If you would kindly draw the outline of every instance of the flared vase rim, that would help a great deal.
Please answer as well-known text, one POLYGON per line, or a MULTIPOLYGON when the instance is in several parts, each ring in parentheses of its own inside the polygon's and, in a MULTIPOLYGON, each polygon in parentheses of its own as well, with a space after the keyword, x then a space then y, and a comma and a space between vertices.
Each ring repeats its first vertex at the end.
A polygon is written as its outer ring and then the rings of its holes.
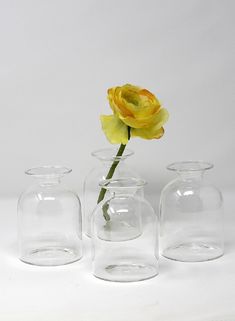
POLYGON ((214 166, 212 163, 204 161, 195 161, 191 160, 189 161, 182 161, 174 162, 170 164, 166 167, 169 170, 179 172, 192 172, 203 171, 208 170, 214 167, 214 166))
POLYGON ((65 166, 57 165, 43 165, 45 166, 41 166, 33 167, 25 171, 25 174, 33 177, 37 177, 41 178, 45 177, 47 178, 59 177, 63 176, 72 172, 72 169, 65 166))
POLYGON ((102 161, 113 161, 117 160, 118 161, 126 159, 128 157, 133 155, 134 153, 135 152, 129 149, 125 149, 122 155, 121 156, 117 156, 118 148, 104 148, 102 149, 98 149, 92 152, 91 155, 96 158, 102 161))
POLYGON ((147 183, 145 180, 131 177, 123 177, 125 178, 110 179, 106 179, 100 182, 99 185, 102 188, 109 190, 121 190, 138 189, 144 187, 147 183))

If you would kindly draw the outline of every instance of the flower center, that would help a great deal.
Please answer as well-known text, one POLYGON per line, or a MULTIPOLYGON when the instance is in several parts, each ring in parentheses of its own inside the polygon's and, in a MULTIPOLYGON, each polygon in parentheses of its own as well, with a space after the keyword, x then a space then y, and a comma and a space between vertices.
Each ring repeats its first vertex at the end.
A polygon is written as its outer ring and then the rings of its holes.
POLYGON ((138 107, 139 105, 140 100, 138 95, 135 93, 126 92, 124 93, 123 94, 123 98, 129 103, 133 104, 133 105, 138 107))

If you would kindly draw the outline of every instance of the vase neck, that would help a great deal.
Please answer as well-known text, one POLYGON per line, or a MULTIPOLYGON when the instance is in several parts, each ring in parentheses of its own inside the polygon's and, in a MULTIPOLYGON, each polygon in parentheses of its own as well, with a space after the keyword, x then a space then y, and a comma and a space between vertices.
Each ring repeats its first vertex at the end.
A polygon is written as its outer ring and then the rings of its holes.
POLYGON ((187 171, 178 171, 177 173, 180 178, 180 179, 185 180, 199 180, 203 179, 203 178, 205 171, 195 171, 197 172, 191 171, 193 172, 187 171))
POLYGON ((101 163, 103 167, 108 168, 110 168, 114 162, 118 162, 119 164, 120 165, 126 162, 125 161, 126 158, 122 158, 124 159, 120 159, 116 160, 115 159, 111 160, 100 160, 101 163))
POLYGON ((117 156, 118 150, 117 148, 106 148, 108 149, 103 149, 97 150, 92 153, 92 156, 101 161, 104 166, 109 166, 113 164, 113 162, 122 162, 126 159, 134 154, 131 150, 125 149, 123 155, 119 156, 117 156))
POLYGON ((59 166, 44 166, 40 167, 34 168, 28 170, 24 173, 31 176, 36 179, 37 183, 42 186, 52 186, 60 184, 61 180, 62 177, 66 174, 70 173, 72 170, 65 167, 59 166))
POLYGON ((140 179, 129 177, 131 178, 127 177, 126 178, 122 178, 116 179, 105 180, 100 183, 100 187, 101 187, 105 189, 110 193, 112 197, 129 197, 135 195, 139 190, 143 189, 143 188, 146 183, 146 182, 140 179))
POLYGON ((183 162, 179 162, 173 163, 167 166, 167 169, 171 170, 176 172, 182 180, 200 180, 202 179, 205 172, 205 171, 210 169, 214 166, 213 165, 209 163, 198 161, 187 161, 183 162))
POLYGON ((48 187, 52 187, 60 184, 61 182, 61 176, 59 177, 47 177, 41 178, 43 177, 37 178, 36 177, 36 181, 38 185, 48 187))
POLYGON ((126 198, 131 197, 135 195, 139 189, 133 188, 129 188, 121 189, 123 188, 118 188, 116 189, 107 189, 107 190, 111 196, 111 198, 126 198))

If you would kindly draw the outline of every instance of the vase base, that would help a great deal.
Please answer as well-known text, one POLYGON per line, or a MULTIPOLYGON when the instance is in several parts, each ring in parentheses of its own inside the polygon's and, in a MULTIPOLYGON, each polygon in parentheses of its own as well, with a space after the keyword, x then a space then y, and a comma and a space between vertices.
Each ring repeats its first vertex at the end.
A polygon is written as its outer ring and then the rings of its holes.
POLYGON ((31 249, 31 250, 27 252, 25 256, 20 258, 20 260, 24 262, 32 265, 45 266, 57 266, 72 263, 78 260, 82 257, 81 253, 79 253, 75 250, 70 248, 60 247, 43 247, 41 248, 31 249))
POLYGON ((189 243, 183 243, 173 247, 169 247, 163 251, 162 255, 167 258, 172 260, 184 262, 200 262, 212 260, 221 257, 223 254, 223 249, 220 247, 216 245, 211 244, 202 242, 193 242, 189 243))
POLYGON ((104 280, 116 282, 131 282, 140 281, 152 278, 154 277, 158 274, 158 270, 156 266, 152 265, 135 264, 131 263, 126 263, 120 264, 110 264, 103 266, 98 267, 100 268, 95 269, 94 274, 97 278, 104 280))

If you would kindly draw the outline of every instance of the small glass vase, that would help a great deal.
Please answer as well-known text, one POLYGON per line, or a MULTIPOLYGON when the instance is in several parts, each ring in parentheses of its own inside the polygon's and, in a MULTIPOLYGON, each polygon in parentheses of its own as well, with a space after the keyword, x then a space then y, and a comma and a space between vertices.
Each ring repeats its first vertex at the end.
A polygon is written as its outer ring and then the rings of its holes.
POLYGON ((126 282, 137 281, 152 278, 158 274, 158 231, 157 218, 150 204, 142 197, 143 193, 138 193, 139 190, 143 189, 145 182, 141 180, 133 178, 122 178, 118 179, 107 180, 100 183, 101 187, 107 190, 108 197, 96 206, 92 216, 92 231, 93 253, 93 275, 99 278, 110 281, 126 282))
POLYGON ((223 255, 224 248, 223 239, 223 224, 222 220, 223 202, 221 192, 215 187, 204 179, 204 173, 214 166, 208 163, 202 162, 187 161, 174 163, 167 167, 168 170, 174 171, 178 174, 178 178, 169 183, 162 191, 160 201, 160 231, 161 249, 162 255, 167 258, 179 261, 192 262, 197 262, 211 260, 219 257, 223 255))
POLYGON ((83 189, 83 230, 88 237, 92 236, 91 235, 91 216, 93 210, 97 204, 97 202, 100 190, 99 184, 106 179, 108 173, 114 161, 118 163, 112 178, 115 179, 121 177, 134 177, 138 178, 138 175, 126 165, 125 160, 134 154, 134 152, 126 148, 122 156, 116 156, 118 149, 116 148, 107 148, 94 151, 91 155, 97 159, 99 163, 96 167, 92 169, 85 179, 83 189))
POLYGON ((21 196, 18 202, 18 230, 20 258, 23 262, 35 265, 48 266, 64 265, 79 260, 82 256, 82 223, 81 216, 80 201, 77 195, 62 185, 61 178, 72 171, 68 168, 57 166, 44 166, 27 170, 26 174, 34 178, 34 184, 27 189, 21 196))

